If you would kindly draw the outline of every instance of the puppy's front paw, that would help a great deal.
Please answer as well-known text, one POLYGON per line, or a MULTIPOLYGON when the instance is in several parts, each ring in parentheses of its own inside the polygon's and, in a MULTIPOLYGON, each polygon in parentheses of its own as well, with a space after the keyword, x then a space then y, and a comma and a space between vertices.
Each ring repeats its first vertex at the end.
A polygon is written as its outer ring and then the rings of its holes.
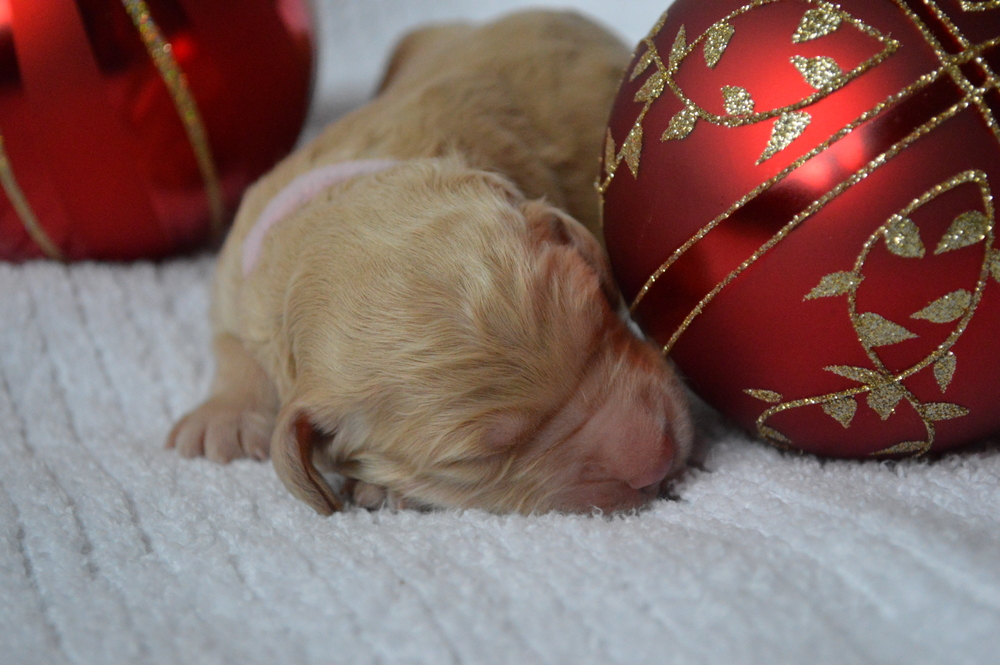
POLYGON ((168 438, 167 448, 176 448, 182 457, 202 456, 219 463, 226 463, 241 457, 250 457, 263 460, 269 456, 271 436, 275 421, 275 414, 258 411, 223 397, 216 397, 209 400, 185 416, 175 425, 168 438))
POLYGON ((406 499, 384 487, 353 479, 347 479, 343 489, 344 493, 351 496, 355 505, 371 510, 378 510, 384 508, 391 510, 402 510, 409 507, 406 499))

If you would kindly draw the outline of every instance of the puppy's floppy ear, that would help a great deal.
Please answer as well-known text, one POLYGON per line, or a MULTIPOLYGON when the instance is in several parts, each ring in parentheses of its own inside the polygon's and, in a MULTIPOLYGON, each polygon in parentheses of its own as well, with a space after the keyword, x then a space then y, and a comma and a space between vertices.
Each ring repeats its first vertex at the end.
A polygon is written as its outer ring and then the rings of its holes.
POLYGON ((594 236, 580 223, 568 215, 541 201, 529 201, 524 206, 524 212, 529 228, 530 238, 534 244, 549 243, 568 246, 575 250, 597 274, 601 288, 612 307, 616 307, 622 298, 614 280, 610 263, 604 250, 594 236))
POLYGON ((329 515, 342 509, 342 503, 313 464, 313 451, 325 437, 314 425, 305 407, 293 401, 284 406, 279 413, 271 444, 271 457, 278 476, 292 494, 312 507, 322 515, 329 515))

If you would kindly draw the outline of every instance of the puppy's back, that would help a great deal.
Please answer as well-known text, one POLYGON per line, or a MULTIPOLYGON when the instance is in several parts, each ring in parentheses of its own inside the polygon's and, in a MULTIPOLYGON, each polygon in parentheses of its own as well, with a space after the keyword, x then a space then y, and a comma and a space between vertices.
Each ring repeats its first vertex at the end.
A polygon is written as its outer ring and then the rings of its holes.
POLYGON ((317 141, 317 152, 342 150, 347 144, 366 157, 388 154, 398 158, 442 156, 448 152, 461 153, 472 167, 496 171, 513 180, 529 198, 543 197, 564 209, 599 236, 595 183, 598 173, 598 159, 610 107, 630 55, 625 45, 603 27, 577 14, 566 12, 532 11, 517 13, 480 27, 454 24, 426 27, 403 38, 392 57, 378 97, 355 118, 339 123, 317 141), (377 117, 403 125, 387 136, 383 130, 372 136, 362 131, 377 117))
POLYGON ((604 28, 574 13, 530 10, 478 27, 455 23, 416 30, 401 41, 391 59, 380 93, 372 102, 340 119, 307 145, 293 153, 247 191, 222 252, 216 278, 214 319, 216 329, 238 330, 240 326, 234 297, 242 281, 239 265, 242 243, 267 203, 294 178, 317 166, 355 159, 442 157, 459 153, 468 166, 504 174, 529 198, 543 198, 570 213, 600 239, 595 183, 607 114, 630 55, 626 47, 604 28))

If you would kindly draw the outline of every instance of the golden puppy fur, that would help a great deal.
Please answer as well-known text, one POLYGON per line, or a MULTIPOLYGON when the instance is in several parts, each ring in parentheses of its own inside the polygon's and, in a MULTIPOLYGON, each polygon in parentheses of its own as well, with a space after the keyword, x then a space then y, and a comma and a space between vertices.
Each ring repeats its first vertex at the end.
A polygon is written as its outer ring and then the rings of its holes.
POLYGON ((285 160, 247 193, 217 265, 212 316, 217 372, 210 399, 176 425, 167 445, 223 462, 241 456, 272 457, 279 475, 293 493, 326 514, 342 505, 316 467, 357 480, 354 497, 371 504, 388 495, 417 505, 473 507, 494 511, 625 509, 640 506, 656 495, 664 478, 682 466, 691 444, 690 416, 679 383, 658 351, 633 336, 618 314, 622 309, 603 250, 583 224, 596 232, 597 204, 594 186, 606 117, 629 52, 602 28, 574 14, 528 11, 476 29, 462 24, 424 29, 405 37, 392 57, 381 91, 371 103, 330 126, 323 135, 285 160), (244 240, 270 200, 296 177, 319 166, 368 159, 399 160, 386 169, 331 185, 268 231, 255 266, 245 276, 241 264, 244 240))

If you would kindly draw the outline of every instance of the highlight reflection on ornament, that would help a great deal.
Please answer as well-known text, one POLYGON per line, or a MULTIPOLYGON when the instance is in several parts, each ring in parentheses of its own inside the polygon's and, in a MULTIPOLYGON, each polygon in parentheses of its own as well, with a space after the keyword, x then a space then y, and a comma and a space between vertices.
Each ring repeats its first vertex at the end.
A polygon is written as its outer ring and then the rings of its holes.
POLYGON ((247 0, 236 11, 222 0, 0 0, 0 186, 0 259, 20 260, 34 257, 120 259, 163 256, 196 247, 223 230, 244 188, 291 148, 304 118, 311 84, 312 46, 305 0, 247 0))

